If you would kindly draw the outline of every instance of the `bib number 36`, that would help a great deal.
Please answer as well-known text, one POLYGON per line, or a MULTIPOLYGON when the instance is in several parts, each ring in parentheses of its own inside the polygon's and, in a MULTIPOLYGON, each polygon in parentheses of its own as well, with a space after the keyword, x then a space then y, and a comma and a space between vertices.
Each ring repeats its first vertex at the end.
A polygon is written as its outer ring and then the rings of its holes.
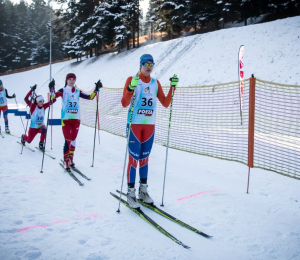
POLYGON ((144 97, 142 98, 142 102, 141 106, 147 106, 148 104, 148 107, 152 107, 153 103, 153 99, 151 98, 147 100, 148 99, 144 97))

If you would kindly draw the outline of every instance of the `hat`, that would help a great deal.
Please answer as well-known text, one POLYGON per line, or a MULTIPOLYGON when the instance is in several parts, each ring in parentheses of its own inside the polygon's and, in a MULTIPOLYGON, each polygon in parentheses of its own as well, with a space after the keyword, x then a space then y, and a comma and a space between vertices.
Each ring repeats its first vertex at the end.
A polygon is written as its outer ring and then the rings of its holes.
POLYGON ((42 95, 40 95, 36 97, 36 100, 37 102, 44 101, 44 99, 42 95))
POLYGON ((2 80, 0 78, 0 84, 2 87, 3 83, 2 80))
POLYGON ((71 78, 76 79, 76 75, 74 73, 70 73, 66 75, 66 81, 71 78))
POLYGON ((154 59, 153 59, 152 55, 148 54, 145 54, 141 56, 140 59, 140 68, 142 65, 143 64, 147 62, 151 62, 154 63, 154 59))

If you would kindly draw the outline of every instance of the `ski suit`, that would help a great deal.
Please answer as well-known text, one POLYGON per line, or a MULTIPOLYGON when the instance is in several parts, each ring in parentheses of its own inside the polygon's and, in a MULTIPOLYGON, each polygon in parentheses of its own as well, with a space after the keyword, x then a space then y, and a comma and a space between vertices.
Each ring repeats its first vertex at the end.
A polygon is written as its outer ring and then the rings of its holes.
MULTIPOLYGON (((136 169, 139 161, 139 167, 140 183, 146 184, 148 176, 148 162, 154 139, 156 110, 157 98, 163 106, 167 108, 171 104, 172 89, 171 87, 168 94, 166 97, 159 81, 149 76, 144 76, 141 72, 139 75, 139 84, 135 89, 135 98, 132 116, 131 128, 129 138, 128 148, 129 156, 129 160, 127 170, 127 180, 129 188, 134 188, 136 175, 136 169)), ((128 114, 127 123, 127 137, 128 135, 128 130, 130 119, 133 91, 129 91, 128 88, 133 77, 128 77, 125 84, 121 102, 123 107, 127 107, 130 103, 128 114)))
POLYGON ((70 155, 74 155, 76 144, 76 140, 80 125, 80 105, 79 98, 87 99, 89 100, 93 100, 97 93, 95 91, 90 95, 84 93, 78 89, 74 87, 69 86, 65 86, 65 87, 55 92, 55 97, 62 97, 61 121, 62 126, 62 130, 65 140, 64 148, 63 153, 64 151, 64 158, 68 158, 70 155))
MULTIPOLYGON (((30 107, 31 121, 28 133, 28 135, 24 135, 23 138, 26 142, 31 143, 35 136, 39 133, 41 134, 40 138, 40 142, 44 143, 46 135, 47 130, 45 125, 44 122, 45 114, 45 110, 50 107, 50 102, 43 104, 43 107, 40 108, 35 104, 30 101, 29 98, 32 93, 31 89, 24 99, 27 105, 30 107)), ((56 101, 55 99, 51 101, 51 104, 55 103, 56 101)))
POLYGON ((8 126, 8 116, 7 118, 8 111, 7 102, 7 98, 10 99, 14 98, 13 96, 9 96, 7 92, 7 89, 3 88, 1 92, 0 90, 0 118, 1 116, 1 110, 3 113, 4 118, 5 126, 8 126))

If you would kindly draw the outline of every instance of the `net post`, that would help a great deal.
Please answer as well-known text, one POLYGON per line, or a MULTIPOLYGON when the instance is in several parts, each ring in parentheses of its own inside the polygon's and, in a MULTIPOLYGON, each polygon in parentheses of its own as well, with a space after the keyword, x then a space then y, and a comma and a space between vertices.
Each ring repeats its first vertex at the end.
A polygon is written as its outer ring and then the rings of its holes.
POLYGON ((254 150, 254 129, 255 109, 255 89, 256 79, 252 73, 252 77, 250 79, 249 101, 249 113, 248 132, 248 162, 247 164, 249 168, 248 174, 247 193, 249 193, 249 186, 250 172, 250 168, 253 168, 254 150))

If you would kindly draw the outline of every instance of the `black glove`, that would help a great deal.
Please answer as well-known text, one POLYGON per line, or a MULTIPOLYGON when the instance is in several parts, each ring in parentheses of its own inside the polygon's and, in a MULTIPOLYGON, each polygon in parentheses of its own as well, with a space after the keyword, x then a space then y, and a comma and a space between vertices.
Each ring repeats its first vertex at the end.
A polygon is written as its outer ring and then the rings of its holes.
POLYGON ((17 96, 14 94, 11 96, 14 98, 17 96))
POLYGON ((35 91, 37 86, 36 83, 34 86, 30 87, 31 91, 35 91))
POLYGON ((96 84, 95 82, 96 87, 95 85, 95 91, 98 92, 100 88, 104 87, 103 86, 100 80, 98 80, 96 84))
POLYGON ((55 86, 55 80, 53 79, 49 84, 49 88, 50 92, 54 92, 55 86))

